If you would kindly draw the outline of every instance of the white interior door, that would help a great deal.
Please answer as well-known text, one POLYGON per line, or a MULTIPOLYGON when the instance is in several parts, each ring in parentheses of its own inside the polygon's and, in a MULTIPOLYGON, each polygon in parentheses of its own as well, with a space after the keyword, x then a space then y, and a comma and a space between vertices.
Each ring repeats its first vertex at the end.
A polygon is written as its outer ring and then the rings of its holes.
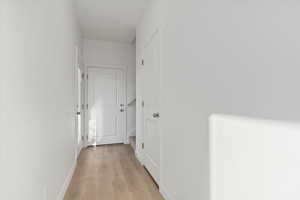
POLYGON ((79 150, 81 147, 80 148, 82 141, 82 105, 81 107, 82 101, 82 83, 83 85, 81 69, 79 68, 77 68, 77 140, 79 150))
POLYGON ((82 109, 81 105, 83 96, 82 94, 82 90, 81 90, 83 82, 81 73, 80 64, 80 58, 79 49, 76 45, 75 48, 75 63, 74 67, 75 83, 76 96, 77 96, 76 100, 76 104, 75 115, 76 113, 75 121, 76 139, 77 143, 76 158, 79 154, 82 146, 83 139, 82 141, 82 124, 84 123, 82 120, 82 109))
POLYGON ((160 90, 161 86, 160 75, 160 52, 159 33, 157 32, 152 38, 150 42, 146 46, 144 50, 144 87, 143 91, 144 107, 144 156, 145 154, 144 164, 147 169, 151 174, 157 183, 159 184, 160 158, 160 98, 160 90))
POLYGON ((91 145, 114 144, 115 143, 124 143, 126 128, 125 100, 125 87, 124 74, 123 70, 119 69, 103 68, 91 68, 91 66, 88 70, 89 77, 88 84, 88 106, 89 104, 88 113, 88 144, 91 145))
POLYGON ((85 79, 85 75, 82 70, 81 72, 81 76, 80 89, 81 92, 80 97, 81 99, 80 104, 81 112, 80 110, 81 126, 81 146, 85 146, 85 115, 86 117, 85 108, 85 94, 86 86, 85 79))

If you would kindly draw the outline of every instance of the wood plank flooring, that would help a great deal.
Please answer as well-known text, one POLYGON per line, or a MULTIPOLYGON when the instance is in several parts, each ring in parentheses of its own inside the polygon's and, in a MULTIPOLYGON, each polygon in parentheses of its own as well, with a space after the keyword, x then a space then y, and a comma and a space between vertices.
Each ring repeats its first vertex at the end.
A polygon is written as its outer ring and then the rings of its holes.
POLYGON ((136 159, 132 148, 128 145, 123 145, 107 145, 94 148, 94 147, 89 148, 82 151, 79 157, 78 164, 64 200, 163 200, 163 199, 154 183, 145 170, 136 159))

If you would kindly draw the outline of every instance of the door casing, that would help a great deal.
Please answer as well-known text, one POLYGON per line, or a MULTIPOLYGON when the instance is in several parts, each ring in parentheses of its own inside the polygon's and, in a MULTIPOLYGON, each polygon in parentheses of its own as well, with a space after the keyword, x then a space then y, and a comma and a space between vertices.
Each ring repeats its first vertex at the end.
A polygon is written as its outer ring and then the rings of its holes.
MULTIPOLYGON (((156 29, 147 41, 144 46, 143 50, 143 60, 144 58, 144 56, 145 50, 152 41, 153 43, 153 39, 157 39, 158 41, 157 45, 158 45, 159 63, 159 75, 158 73, 159 79, 159 85, 160 93, 159 98, 160 106, 159 110, 156 110, 160 113, 159 126, 159 159, 158 163, 159 161, 158 177, 153 177, 158 185, 160 185, 161 180, 162 158, 162 141, 161 132, 162 134, 161 125, 161 117, 162 113, 161 111, 162 97, 161 92, 162 94, 162 82, 161 61, 161 37, 159 29, 156 29)), ((141 109, 142 115, 142 126, 143 130, 142 131, 142 137, 141 139, 142 143, 141 147, 147 145, 145 140, 146 128, 147 124, 145 120, 145 117, 146 113, 144 108, 142 105, 142 111, 141 109)), ((144 80, 146 75, 147 76, 145 68, 148 66, 143 66, 144 62, 147 63, 147 60, 143 61, 141 64, 142 64, 140 71, 141 75, 140 75, 144 80)), ((143 165, 147 165, 147 158, 145 150, 145 148, 142 148, 142 153, 143 155, 141 160, 143 165)), ((144 89, 142 89, 142 94, 141 94, 143 101, 143 105, 144 103, 144 93, 144 89)))
POLYGON ((86 68, 85 88, 85 93, 84 97, 85 101, 85 108, 84 113, 85 117, 85 121, 84 130, 85 128, 84 135, 84 140, 85 138, 84 146, 87 147, 92 145, 88 143, 89 123, 89 119, 88 115, 89 115, 88 95, 89 78, 89 74, 88 72, 90 68, 109 69, 114 69, 121 70, 123 73, 123 81, 124 99, 125 110, 124 113, 124 126, 123 126, 125 130, 123 130, 124 134, 123 138, 123 142, 124 144, 128 144, 127 134, 127 107, 127 74, 127 67, 122 65, 87 65, 86 68))

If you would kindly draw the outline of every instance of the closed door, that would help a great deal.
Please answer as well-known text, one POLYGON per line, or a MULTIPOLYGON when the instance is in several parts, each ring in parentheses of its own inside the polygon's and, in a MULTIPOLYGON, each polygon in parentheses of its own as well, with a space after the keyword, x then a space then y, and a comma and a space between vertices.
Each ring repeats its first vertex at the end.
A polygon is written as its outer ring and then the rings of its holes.
POLYGON ((144 153, 145 157, 144 164, 147 169, 151 174, 156 182, 159 184, 160 158, 160 89, 161 85, 160 76, 160 62, 159 35, 157 32, 146 46, 144 50, 144 86, 143 90, 144 108, 144 153))
POLYGON ((125 105, 125 88, 124 73, 122 69, 97 68, 89 67, 88 72, 89 77, 88 84, 88 144, 91 145, 112 144, 117 143, 122 143, 124 142, 126 122, 125 105))
POLYGON ((79 67, 77 70, 77 114, 76 112, 77 116, 77 134, 78 152, 79 152, 81 147, 82 139, 82 106, 81 107, 82 101, 82 91, 83 83, 81 70, 79 67))

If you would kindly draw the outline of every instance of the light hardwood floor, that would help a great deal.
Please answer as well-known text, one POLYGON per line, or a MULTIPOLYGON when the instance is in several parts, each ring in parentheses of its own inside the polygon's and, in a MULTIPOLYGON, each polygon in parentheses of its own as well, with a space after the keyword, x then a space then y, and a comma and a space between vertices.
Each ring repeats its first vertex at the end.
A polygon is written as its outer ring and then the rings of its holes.
POLYGON ((128 145, 106 145, 93 148, 93 147, 86 149, 81 152, 75 172, 65 197, 64 200, 164 200, 152 180, 145 170, 135 158, 132 148, 128 145))

